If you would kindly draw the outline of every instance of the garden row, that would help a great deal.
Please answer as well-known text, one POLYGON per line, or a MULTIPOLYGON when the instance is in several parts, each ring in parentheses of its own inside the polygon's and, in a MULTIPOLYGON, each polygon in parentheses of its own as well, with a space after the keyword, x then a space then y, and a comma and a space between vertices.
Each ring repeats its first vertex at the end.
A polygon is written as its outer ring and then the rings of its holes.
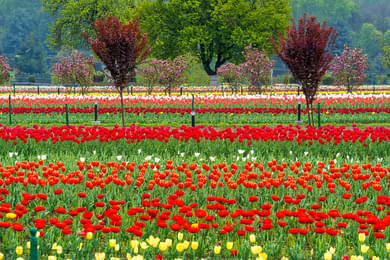
POLYGON ((387 192, 390 186, 390 128, 348 129, 344 127, 305 128, 295 127, 259 128, 245 128, 216 130, 211 127, 182 127, 177 129, 168 127, 137 127, 108 129, 100 127, 45 127, 30 128, 0 128, 0 252, 7 257, 29 256, 28 232, 32 226, 39 230, 38 242, 40 253, 43 257, 98 259, 114 257, 123 258, 143 255, 145 259, 185 257, 202 258, 229 257, 271 259, 286 257, 293 259, 312 258, 319 259, 330 254, 335 259, 355 255, 388 258, 390 247, 386 242, 390 234, 390 198, 387 192))

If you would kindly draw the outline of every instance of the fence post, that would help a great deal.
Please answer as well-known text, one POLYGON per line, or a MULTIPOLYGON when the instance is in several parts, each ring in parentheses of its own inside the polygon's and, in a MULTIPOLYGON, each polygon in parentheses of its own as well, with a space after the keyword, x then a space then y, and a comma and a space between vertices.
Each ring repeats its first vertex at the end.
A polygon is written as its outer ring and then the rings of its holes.
POLYGON ((68 104, 65 104, 65 110, 66 116, 65 114, 66 118, 66 126, 69 126, 69 115, 68 108, 68 104))
POLYGON ((40 95, 40 89, 38 84, 37 87, 37 94, 40 95))
POLYGON ((243 95, 243 87, 241 85, 241 95, 243 95))
POLYGON ((180 97, 183 93, 183 90, 181 86, 180 89, 180 97))
POLYGON ((13 94, 16 95, 16 88, 14 83, 13 86, 13 94))
POLYGON ((302 123, 301 118, 301 101, 298 101, 298 121, 297 119, 296 123, 302 123))
POLYGON ((74 84, 74 95, 76 95, 76 84, 74 84))
POLYGON ((320 120, 320 113, 321 115, 320 106, 320 101, 318 104, 318 127, 322 126, 321 125, 320 120))
POLYGON ((192 110, 191 115, 192 123, 192 127, 195 127, 195 119, 194 104, 194 94, 192 94, 192 110))
POLYGON ((133 95, 133 86, 131 86, 131 95, 133 95))
POLYGON ((130 95, 129 89, 130 87, 127 88, 128 95, 130 95))
POLYGON ((9 95, 9 123, 11 126, 12 122, 12 112, 11 99, 11 95, 9 95))
POLYGON ((97 108, 97 101, 95 101, 94 110, 95 115, 94 118, 95 123, 96 122, 98 117, 98 115, 97 111, 98 113, 97 108))
POLYGON ((36 228, 30 228, 30 255, 29 260, 38 260, 38 240, 36 236, 37 230, 36 228))
POLYGON ((373 94, 375 94, 375 86, 376 82, 374 78, 373 85, 373 94))
POLYGON ((58 86, 57 88, 57 92, 58 96, 60 94, 60 90, 58 86))

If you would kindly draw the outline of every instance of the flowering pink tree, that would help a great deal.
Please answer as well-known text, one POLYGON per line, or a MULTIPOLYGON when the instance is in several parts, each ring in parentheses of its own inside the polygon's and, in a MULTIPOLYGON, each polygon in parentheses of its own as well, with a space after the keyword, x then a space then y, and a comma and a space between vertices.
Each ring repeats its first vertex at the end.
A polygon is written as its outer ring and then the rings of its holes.
POLYGON ((346 86, 349 93, 352 93, 353 86, 357 86, 361 85, 366 81, 367 77, 364 73, 368 67, 367 60, 367 55, 362 55, 362 49, 358 49, 356 48, 352 49, 346 45, 343 52, 340 56, 336 56, 331 66, 331 74, 334 76, 336 85, 341 86, 346 86))
POLYGON ((142 67, 136 70, 137 74, 141 76, 144 84, 147 88, 148 94, 151 94, 154 86, 159 82, 159 73, 158 69, 159 67, 160 61, 153 59, 142 67))
POLYGON ((242 78, 242 69, 240 65, 236 65, 231 63, 227 63, 227 64, 220 66, 217 71, 218 76, 223 80, 223 82, 227 83, 230 85, 232 93, 234 91, 234 87, 238 86, 242 78))
POLYGON ((7 59, 5 55, 1 55, 0 58, 0 84, 4 84, 8 82, 10 78, 10 72, 9 74, 10 68, 10 67, 7 63, 7 59))
POLYGON ((180 55, 175 58, 176 59, 170 60, 172 59, 164 60, 154 60, 153 63, 156 66, 158 74, 158 83, 165 87, 165 93, 171 94, 171 91, 176 88, 183 84, 186 80, 185 71, 188 66, 188 60, 184 56, 180 55))
POLYGON ((261 92, 261 85, 269 85, 270 83, 272 69, 276 61, 271 60, 265 53, 256 49, 250 45, 245 48, 244 54, 246 58, 245 62, 241 65, 246 76, 252 87, 257 92, 261 92))
POLYGON ((68 84, 78 84, 81 88, 81 92, 84 96, 89 86, 93 83, 93 77, 95 73, 95 65, 94 60, 92 56, 84 57, 84 54, 76 51, 72 53, 72 55, 70 58, 66 57, 62 59, 59 63, 55 63, 52 67, 52 72, 55 83, 68 84))

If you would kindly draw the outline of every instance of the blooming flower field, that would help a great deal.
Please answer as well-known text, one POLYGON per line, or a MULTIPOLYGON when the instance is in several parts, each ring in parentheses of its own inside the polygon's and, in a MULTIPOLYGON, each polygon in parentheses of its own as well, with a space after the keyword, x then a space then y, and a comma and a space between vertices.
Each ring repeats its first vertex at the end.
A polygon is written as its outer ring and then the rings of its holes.
POLYGON ((32 226, 38 229, 39 252, 42 259, 216 259, 388 259, 390 255, 389 231, 390 219, 390 128, 381 126, 363 127, 351 126, 357 124, 388 122, 389 96, 382 95, 320 95, 319 100, 324 118, 330 124, 318 128, 295 125, 297 103, 304 100, 295 96, 262 95, 244 96, 197 96, 195 103, 197 115, 206 124, 193 127, 186 126, 191 106, 191 97, 134 96, 125 98, 128 119, 135 123, 126 128, 111 125, 107 127, 85 125, 80 122, 92 121, 93 106, 97 101, 100 110, 99 119, 108 123, 118 121, 118 98, 114 96, 37 96, 17 95, 12 97, 13 117, 25 126, 7 126, 8 96, 0 96, 0 175, 0 259, 28 258, 30 251, 29 230, 32 226), (63 127, 63 104, 70 104, 71 119, 83 125, 63 127), (270 118, 278 118, 284 125, 255 127, 250 122, 265 123, 270 118), (227 121, 228 127, 208 126, 227 121), (42 126, 43 122, 53 122, 59 126, 42 126), (161 127, 161 119, 170 123, 161 127), (350 126, 339 126, 346 121, 350 126), (142 127, 139 122, 150 125, 142 127))
MULTIPOLYGON (((302 119, 306 121, 307 115, 304 97, 293 95, 227 95, 223 96, 207 95, 195 95, 194 100, 194 110, 196 114, 196 124, 217 126, 248 125, 255 126, 285 124, 296 123, 298 110, 298 102, 302 103, 302 119)), ((68 104, 69 118, 71 124, 91 125, 94 118, 94 107, 97 103, 98 120, 104 125, 108 126, 116 124, 121 110, 117 95, 108 95, 104 96, 98 95, 81 96, 65 95, 16 95, 11 97, 11 107, 13 123, 32 126, 34 124, 49 124, 53 125, 64 124, 65 120, 65 104, 68 104)), ((321 120, 322 125, 327 124, 349 125, 358 124, 378 124, 388 122, 388 115, 390 111, 390 96, 386 94, 364 95, 319 95, 313 112, 318 113, 318 103, 320 104, 321 120)), ((141 125, 148 125, 152 124, 178 126, 191 123, 192 97, 188 95, 178 96, 130 96, 125 96, 125 113, 126 121, 141 125)), ((7 124, 9 120, 9 96, 0 96, 0 123, 7 124)))

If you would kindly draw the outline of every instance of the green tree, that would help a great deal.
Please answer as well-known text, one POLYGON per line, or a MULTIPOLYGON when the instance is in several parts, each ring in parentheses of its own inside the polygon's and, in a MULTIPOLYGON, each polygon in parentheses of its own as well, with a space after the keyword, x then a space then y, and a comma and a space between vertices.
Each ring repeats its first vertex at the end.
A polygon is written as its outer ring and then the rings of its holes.
POLYGON ((39 36, 35 33, 31 33, 16 51, 16 54, 14 60, 14 65, 19 71, 30 74, 35 73, 41 73, 45 72, 46 68, 45 61, 45 54, 42 42, 39 40, 39 36))
POLYGON ((387 30, 384 35, 384 45, 386 46, 390 46, 390 30, 387 30))
POLYGON ((322 20, 327 20, 329 25, 340 24, 347 25, 350 18, 352 18, 353 14, 357 7, 356 3, 352 0, 296 0, 292 0, 292 3, 294 18, 300 17, 305 13, 310 16, 316 16, 317 19, 322 20))
POLYGON ((227 0, 223 1, 213 0, 191 0, 147 1, 143 0, 136 8, 136 16, 141 17, 141 26, 150 36, 154 56, 160 58, 172 58, 180 54, 189 53, 199 56, 206 72, 210 75, 215 75, 218 68, 227 61, 242 61, 242 52, 245 46, 251 44, 268 52, 272 52, 272 46, 268 39, 272 37, 277 38, 280 32, 284 32, 290 19, 291 9, 287 0, 227 0))
POLYGON ((383 50, 384 52, 383 58, 382 59, 382 63, 385 68, 386 69, 388 73, 387 74, 388 79, 390 79, 390 46, 385 46, 383 50))
POLYGON ((373 24, 364 23, 360 31, 358 38, 358 47, 362 48, 364 52, 368 55, 368 60, 369 66, 368 70, 369 80, 370 81, 376 80, 374 75, 379 73, 383 73, 383 68, 381 63, 383 51, 383 36, 381 32, 377 30, 373 24))
POLYGON ((42 6, 46 12, 50 13, 55 20, 50 26, 47 41, 50 47, 54 48, 66 45, 76 48, 87 47, 88 43, 82 35, 83 30, 89 34, 89 35, 94 36, 94 32, 90 24, 98 19, 104 18, 108 15, 115 15, 123 21, 130 19, 135 0, 51 0, 41 0, 42 6))

